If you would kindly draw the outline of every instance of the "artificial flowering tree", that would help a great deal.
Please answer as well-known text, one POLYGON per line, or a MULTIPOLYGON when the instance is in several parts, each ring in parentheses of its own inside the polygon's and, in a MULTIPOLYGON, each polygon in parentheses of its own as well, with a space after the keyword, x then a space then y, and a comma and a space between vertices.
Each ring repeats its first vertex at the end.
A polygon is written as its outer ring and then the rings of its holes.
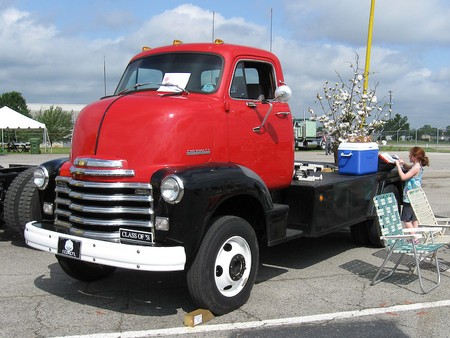
POLYGON ((377 89, 364 91, 364 82, 366 74, 359 67, 359 58, 356 54, 356 62, 349 65, 353 71, 353 77, 348 81, 344 81, 341 76, 337 73, 340 81, 332 85, 327 81, 323 84, 323 94, 317 94, 316 101, 320 106, 321 113, 317 114, 312 108, 309 108, 312 120, 316 120, 322 123, 324 132, 328 133, 328 136, 332 138, 332 145, 334 152, 334 162, 338 163, 338 156, 337 152, 339 144, 343 142, 369 142, 374 131, 382 127, 390 109, 390 105, 378 102, 377 97, 375 93, 377 89))

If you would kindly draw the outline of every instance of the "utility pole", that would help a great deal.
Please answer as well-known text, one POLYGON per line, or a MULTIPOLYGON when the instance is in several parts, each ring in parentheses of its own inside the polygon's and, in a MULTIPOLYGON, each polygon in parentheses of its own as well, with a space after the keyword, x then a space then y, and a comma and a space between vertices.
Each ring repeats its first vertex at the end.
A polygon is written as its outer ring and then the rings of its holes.
POLYGON ((103 73, 104 77, 103 75, 104 79, 104 96, 108 95, 107 94, 106 83, 106 58, 104 55, 104 64, 103 71, 104 75, 103 73))
POLYGON ((270 12, 270 46, 269 51, 272 52, 272 48, 273 32, 273 10, 271 7, 270 12))
POLYGON ((210 41, 214 42, 215 38, 215 11, 213 11, 212 26, 212 40, 210 41))
POLYGON ((370 57, 372 38, 373 25, 373 21, 375 6, 375 0, 371 0, 371 4, 369 20, 368 32, 367 43, 366 51, 365 70, 365 74, 363 92, 367 94, 370 63, 370 57))
POLYGON ((392 92, 393 91, 389 90, 389 120, 391 120, 392 116, 391 118, 392 110, 392 92))
MULTIPOLYGON (((367 43, 366 50, 366 56, 365 65, 364 76, 363 93, 365 94, 367 93, 368 85, 369 74, 370 60, 370 56, 372 39, 373 21, 375 5, 375 0, 371 0, 371 4, 369 20, 368 31, 367 43)), ((360 125, 361 129, 365 122, 365 118, 362 118, 360 125)))

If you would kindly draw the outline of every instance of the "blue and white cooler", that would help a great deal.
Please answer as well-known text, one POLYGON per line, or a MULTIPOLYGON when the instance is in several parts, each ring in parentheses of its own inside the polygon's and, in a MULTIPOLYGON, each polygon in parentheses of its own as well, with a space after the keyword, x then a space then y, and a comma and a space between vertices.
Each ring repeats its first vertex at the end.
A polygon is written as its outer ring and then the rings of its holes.
POLYGON ((368 142, 366 143, 341 143, 338 148, 338 163, 339 173, 353 175, 362 175, 377 172, 378 168, 378 145, 374 142, 368 142))

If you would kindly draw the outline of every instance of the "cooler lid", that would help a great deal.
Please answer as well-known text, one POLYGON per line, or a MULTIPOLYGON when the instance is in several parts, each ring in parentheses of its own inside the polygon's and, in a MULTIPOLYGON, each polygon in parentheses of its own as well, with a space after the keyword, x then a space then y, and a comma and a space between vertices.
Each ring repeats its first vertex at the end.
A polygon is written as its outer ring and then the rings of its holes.
POLYGON ((339 145, 338 150, 378 150, 378 144, 375 142, 357 143, 359 142, 344 142, 339 145))

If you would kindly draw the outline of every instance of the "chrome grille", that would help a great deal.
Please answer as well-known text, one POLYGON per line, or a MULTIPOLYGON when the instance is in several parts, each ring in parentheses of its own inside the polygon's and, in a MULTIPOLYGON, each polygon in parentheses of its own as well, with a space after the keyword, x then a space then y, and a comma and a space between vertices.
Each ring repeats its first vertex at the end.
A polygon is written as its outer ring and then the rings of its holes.
POLYGON ((60 176, 56 178, 55 224, 67 228, 75 228, 95 233, 108 232, 117 232, 122 227, 147 231, 153 231, 153 207, 152 188, 149 183, 115 182, 111 183, 105 182, 94 182, 77 180, 72 178, 60 176))

